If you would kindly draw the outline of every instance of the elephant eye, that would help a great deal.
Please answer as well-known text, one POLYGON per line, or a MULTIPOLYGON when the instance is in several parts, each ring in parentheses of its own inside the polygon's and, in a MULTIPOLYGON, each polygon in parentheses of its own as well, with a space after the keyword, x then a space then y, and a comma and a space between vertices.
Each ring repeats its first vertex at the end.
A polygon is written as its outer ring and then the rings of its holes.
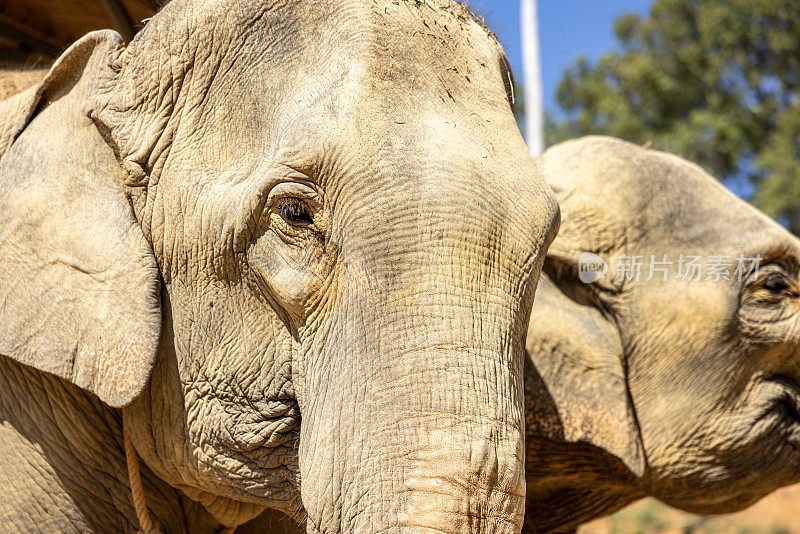
POLYGON ((763 289, 775 294, 784 292, 789 289, 789 285, 785 278, 781 276, 777 275, 773 275, 768 278, 762 285, 763 289))
POLYGON ((291 199, 283 203, 280 209, 281 216, 288 222, 295 225, 312 225, 313 221, 309 209, 302 201, 291 199))

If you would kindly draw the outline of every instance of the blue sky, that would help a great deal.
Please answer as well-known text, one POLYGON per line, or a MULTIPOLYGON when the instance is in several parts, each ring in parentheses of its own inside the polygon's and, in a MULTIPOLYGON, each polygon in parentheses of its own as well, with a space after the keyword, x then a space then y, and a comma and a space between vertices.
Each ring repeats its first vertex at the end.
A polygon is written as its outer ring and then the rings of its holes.
MULTIPOLYGON (((556 90, 564 69, 572 65, 578 56, 584 55, 591 60, 597 59, 616 45, 613 29, 613 21, 621 15, 632 12, 646 16, 653 0, 538 0, 539 30, 545 110, 558 118, 562 116, 556 100, 556 90)), ((487 24, 498 36, 505 50, 518 81, 522 81, 519 16, 519 0, 462 0, 469 4, 473 11, 485 18, 487 24)), ((748 199, 754 190, 743 180, 730 180, 725 183, 735 194, 748 199)))
MULTIPOLYGON (((628 12, 647 13, 652 0, 538 0, 540 40, 545 107, 550 113, 557 112, 555 93, 563 70, 582 54, 592 59, 596 59, 614 46, 613 22, 618 16, 628 12)), ((498 36, 505 50, 518 81, 522 78, 519 25, 519 0, 470 0, 469 4, 474 11, 485 18, 488 25, 498 36)))

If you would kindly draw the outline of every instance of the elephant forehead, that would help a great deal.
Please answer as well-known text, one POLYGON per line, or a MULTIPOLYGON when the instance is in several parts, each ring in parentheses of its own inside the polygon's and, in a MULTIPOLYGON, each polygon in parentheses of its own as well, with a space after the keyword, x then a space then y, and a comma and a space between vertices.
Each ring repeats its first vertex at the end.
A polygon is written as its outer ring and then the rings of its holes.
POLYGON ((373 80, 403 87, 403 95, 413 95, 420 89, 435 89, 439 94, 434 105, 459 101, 464 94, 469 94, 470 107, 480 109, 481 105, 501 103, 507 108, 506 87, 510 82, 510 73, 505 62, 502 50, 494 37, 466 8, 454 2, 434 1, 386 2, 385 6, 372 12, 374 50, 369 56, 369 75, 373 80))
POLYGON ((136 95, 124 95, 122 107, 141 101, 148 94, 160 94, 168 105, 175 105, 176 146, 184 140, 193 152, 206 151, 209 166, 222 165, 271 152, 292 123, 308 121, 311 112, 333 127, 350 129, 357 123, 369 134, 406 121, 411 117, 434 114, 457 115, 487 124, 503 114, 509 124, 510 73, 498 42, 464 6, 448 0, 405 1, 377 0, 333 0, 326 2, 234 2, 230 0, 174 0, 152 20, 133 42, 129 56, 137 58, 132 70, 136 95), (204 131, 203 140, 197 141, 197 130, 204 131), (336 125, 330 120, 346 119, 336 125), (253 142, 239 143, 243 137, 253 142))
MULTIPOLYGON (((275 62, 276 56, 286 56, 294 63, 305 63, 325 70, 328 66, 314 57, 304 59, 295 55, 321 43, 334 44, 341 49, 351 43, 370 42, 378 48, 369 49, 370 54, 355 54, 352 60, 367 60, 390 76, 398 66, 417 64, 427 71, 431 58, 438 58, 453 68, 452 61, 489 53, 496 59, 500 48, 495 36, 463 5, 452 0, 331 0, 321 1, 303 0, 287 1, 193 0, 173 0, 148 23, 143 33, 148 36, 134 41, 150 40, 169 56, 182 56, 186 62, 195 63, 217 56, 231 54, 238 57, 241 63, 275 62), (265 55, 249 57, 246 52, 260 51, 265 55)), ((486 58, 476 60, 476 64, 485 63, 486 58)))
POLYGON ((587 249, 615 249, 611 244, 646 247, 650 245, 689 247, 694 250, 714 245, 720 254, 731 248, 794 242, 793 238, 765 215, 727 190, 713 177, 691 162, 669 154, 648 150, 616 139, 600 137, 589 137, 575 141, 566 142, 547 151, 539 160, 543 173, 556 194, 562 209, 563 224, 559 239, 567 239, 587 249))

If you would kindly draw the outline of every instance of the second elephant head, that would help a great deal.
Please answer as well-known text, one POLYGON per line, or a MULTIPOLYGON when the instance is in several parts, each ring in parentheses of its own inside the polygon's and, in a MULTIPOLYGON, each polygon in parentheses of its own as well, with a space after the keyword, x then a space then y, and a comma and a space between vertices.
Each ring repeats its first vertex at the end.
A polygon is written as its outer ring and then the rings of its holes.
POLYGON ((591 137, 554 146, 537 160, 561 204, 564 225, 548 253, 534 308, 527 343, 530 358, 526 372, 528 502, 526 524, 530 532, 562 532, 649 494, 674 506, 698 513, 723 513, 743 508, 777 488, 800 480, 800 241, 767 217, 732 194, 700 168, 673 155, 643 149, 616 139, 591 137))

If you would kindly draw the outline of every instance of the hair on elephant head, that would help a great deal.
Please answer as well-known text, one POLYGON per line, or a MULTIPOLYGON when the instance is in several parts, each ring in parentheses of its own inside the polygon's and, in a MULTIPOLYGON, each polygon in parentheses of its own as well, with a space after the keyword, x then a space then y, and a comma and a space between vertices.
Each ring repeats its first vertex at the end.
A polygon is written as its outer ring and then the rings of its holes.
POLYGON ((525 529, 560 532, 650 494, 672 505, 698 513, 722 513, 743 508, 777 488, 800 480, 800 340, 797 335, 800 318, 800 241, 751 206, 737 198, 700 168, 675 156, 646 150, 612 138, 591 137, 554 146, 537 160, 562 209, 563 225, 547 256, 532 316, 527 345, 530 367, 526 375, 528 504, 525 529))
POLYGON ((173 0, 127 46, 111 31, 91 33, 67 51, 41 84, 4 103, 0 143, 0 354, 84 388, 125 415, 125 427, 149 470, 201 503, 225 525, 238 525, 269 506, 294 514, 304 506, 311 531, 370 532, 405 527, 506 532, 519 528, 524 503, 522 369, 526 324, 541 263, 558 225, 558 208, 527 153, 509 105, 507 63, 497 42, 463 6, 448 0, 414 2, 173 0))

